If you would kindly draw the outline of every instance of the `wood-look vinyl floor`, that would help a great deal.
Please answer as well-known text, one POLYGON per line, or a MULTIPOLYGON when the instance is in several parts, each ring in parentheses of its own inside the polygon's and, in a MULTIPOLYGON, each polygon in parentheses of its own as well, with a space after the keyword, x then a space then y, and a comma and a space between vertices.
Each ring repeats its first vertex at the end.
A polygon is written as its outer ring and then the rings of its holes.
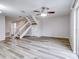
POLYGON ((34 37, 26 37, 20 40, 19 39, 14 42, 8 41, 7 40, 5 41, 0 42, 0 59, 77 59, 77 57, 74 53, 73 54, 71 49, 70 46, 69 41, 68 40, 60 39, 47 38, 41 37, 42 38, 34 37))

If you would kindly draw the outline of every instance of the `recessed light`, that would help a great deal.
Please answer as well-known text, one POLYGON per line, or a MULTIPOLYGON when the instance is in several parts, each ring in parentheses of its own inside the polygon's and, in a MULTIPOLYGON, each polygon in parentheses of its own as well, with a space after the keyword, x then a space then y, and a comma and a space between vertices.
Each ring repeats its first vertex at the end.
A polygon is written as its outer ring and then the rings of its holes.
POLYGON ((2 12, 3 11, 0 11, 0 15, 2 12))

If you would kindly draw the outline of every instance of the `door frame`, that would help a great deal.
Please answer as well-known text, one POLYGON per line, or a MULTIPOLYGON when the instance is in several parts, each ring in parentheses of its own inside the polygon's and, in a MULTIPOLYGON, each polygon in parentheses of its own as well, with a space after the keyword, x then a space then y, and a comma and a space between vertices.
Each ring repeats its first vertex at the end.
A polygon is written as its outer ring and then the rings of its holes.
POLYGON ((79 22, 78 15, 79 7, 77 7, 76 10, 76 52, 77 56, 79 53, 78 49, 79 51, 78 47, 79 49, 78 45, 79 41, 78 43, 79 39, 78 41, 78 26, 79 22))

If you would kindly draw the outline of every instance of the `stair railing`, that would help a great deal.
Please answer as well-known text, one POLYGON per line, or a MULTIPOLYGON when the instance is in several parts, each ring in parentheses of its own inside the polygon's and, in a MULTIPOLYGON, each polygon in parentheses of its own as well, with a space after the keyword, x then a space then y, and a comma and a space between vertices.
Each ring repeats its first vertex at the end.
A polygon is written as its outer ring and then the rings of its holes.
POLYGON ((32 21, 36 22, 36 23, 39 23, 37 21, 33 15, 32 18, 29 17, 25 17, 26 18, 27 22, 25 22, 25 24, 23 24, 24 25, 19 28, 16 27, 16 24, 18 24, 16 22, 12 24, 15 24, 15 25, 12 26, 17 28, 12 28, 12 30, 15 30, 13 31, 13 34, 15 38, 16 36, 21 36, 20 38, 22 38, 24 36, 22 35, 23 34, 23 32, 26 32, 29 28, 31 28, 31 25, 32 25, 32 21), (21 35, 22 35, 22 36, 21 35))

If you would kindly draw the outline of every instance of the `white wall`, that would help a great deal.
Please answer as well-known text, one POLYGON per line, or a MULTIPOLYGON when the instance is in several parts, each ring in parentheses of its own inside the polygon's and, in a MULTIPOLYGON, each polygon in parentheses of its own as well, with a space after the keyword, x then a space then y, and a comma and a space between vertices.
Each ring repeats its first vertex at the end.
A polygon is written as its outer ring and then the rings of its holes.
POLYGON ((0 41, 3 40, 5 40, 5 16, 0 15, 0 41))
MULTIPOLYGON (((39 22, 40 23, 36 26, 33 26, 35 27, 31 29, 33 29, 32 32, 31 36, 45 36, 52 37, 56 37, 69 38, 69 26, 70 28, 69 24, 70 26, 70 21, 69 17, 71 17, 69 15, 66 15, 62 16, 58 16, 54 17, 56 16, 52 17, 53 16, 49 17, 37 17, 37 19, 39 22)), ((10 23, 13 21, 11 20, 16 20, 14 19, 16 18, 6 17, 6 32, 9 32, 10 30, 10 23)), ((30 32, 31 32, 31 31, 30 30, 30 32)))
MULTIPOLYGON (((40 36, 49 36, 49 37, 62 37, 62 38, 69 38, 69 35, 70 33, 69 33, 69 28, 70 26, 69 26, 70 25, 70 16, 69 15, 65 15, 65 16, 57 16, 57 17, 40 17, 39 18, 37 17, 37 19, 39 22, 40 23, 38 26, 39 26, 39 29, 38 30, 40 30, 40 33, 38 33, 38 31, 36 31, 36 33, 35 33, 37 37, 38 34, 40 34, 40 36), (37 34, 36 33, 37 33, 37 34)), ((33 33, 34 33, 34 32, 33 33)))

